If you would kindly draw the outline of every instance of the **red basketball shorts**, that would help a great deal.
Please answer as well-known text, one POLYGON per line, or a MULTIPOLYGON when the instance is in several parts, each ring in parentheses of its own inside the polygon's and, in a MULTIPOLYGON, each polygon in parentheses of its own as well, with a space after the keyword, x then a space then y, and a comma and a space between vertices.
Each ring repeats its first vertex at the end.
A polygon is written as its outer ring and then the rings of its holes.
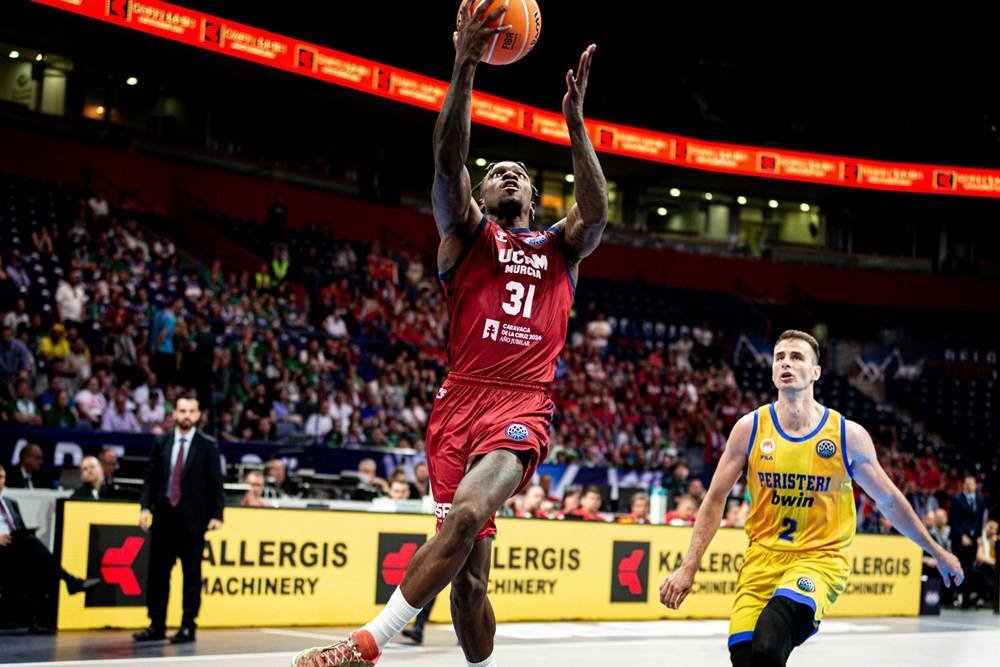
MULTIPOLYGON (((426 442, 431 489, 436 505, 437 530, 441 527, 451 507, 456 490, 464 477, 478 459, 495 450, 509 450, 517 452, 525 463, 524 475, 514 495, 530 484, 538 465, 546 458, 554 405, 541 385, 526 386, 451 373, 439 389, 428 425, 426 442)), ((495 536, 496 522, 492 516, 479 531, 477 540, 495 536)))

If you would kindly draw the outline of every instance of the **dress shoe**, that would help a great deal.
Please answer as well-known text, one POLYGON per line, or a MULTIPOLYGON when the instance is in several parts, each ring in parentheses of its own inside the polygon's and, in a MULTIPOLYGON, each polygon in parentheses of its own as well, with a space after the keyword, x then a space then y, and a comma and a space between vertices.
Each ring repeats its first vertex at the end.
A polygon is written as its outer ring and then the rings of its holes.
POLYGON ((56 632, 54 628, 41 624, 37 623, 33 623, 28 630, 29 634, 36 635, 54 635, 56 632))
POLYGON ((73 577, 66 580, 68 592, 73 595, 90 590, 102 582, 99 578, 94 578, 82 579, 73 577))
POLYGON ((401 634, 411 640, 418 645, 423 645, 423 629, 419 627, 415 626, 413 627, 402 630, 401 634))
POLYGON ((133 641, 140 642, 164 640, 166 637, 165 628, 153 626, 149 626, 148 628, 133 634, 133 641))
POLYGON ((196 639, 194 626, 182 626, 170 639, 170 643, 175 644, 190 643, 195 641, 196 639))

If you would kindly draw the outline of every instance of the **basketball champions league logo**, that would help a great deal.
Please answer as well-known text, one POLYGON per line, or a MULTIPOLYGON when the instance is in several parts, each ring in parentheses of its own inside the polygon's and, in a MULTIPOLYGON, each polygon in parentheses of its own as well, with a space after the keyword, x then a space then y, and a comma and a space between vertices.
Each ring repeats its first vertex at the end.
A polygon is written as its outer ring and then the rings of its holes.
POLYGON ((831 458, 836 454, 837 450, 836 444, 832 441, 827 439, 819 442, 816 446, 816 453, 822 458, 827 459, 831 458))
POLYGON ((525 425, 518 423, 512 423, 508 425, 505 433, 508 438, 516 442, 521 442, 525 440, 530 436, 530 432, 525 425))

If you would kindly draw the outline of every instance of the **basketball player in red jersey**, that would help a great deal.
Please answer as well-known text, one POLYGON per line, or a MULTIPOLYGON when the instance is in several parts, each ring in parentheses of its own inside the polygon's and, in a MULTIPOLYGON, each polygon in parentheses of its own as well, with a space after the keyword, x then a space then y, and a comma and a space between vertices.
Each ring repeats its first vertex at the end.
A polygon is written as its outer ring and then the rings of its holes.
POLYGON ((544 388, 553 380, 557 358, 564 345, 579 263, 598 246, 607 218, 607 185, 585 128, 582 110, 594 45, 583 51, 576 71, 567 71, 563 110, 570 137, 577 200, 565 219, 544 231, 531 231, 535 192, 524 166, 514 161, 491 165, 481 185, 481 201, 475 201, 466 164, 470 141, 473 77, 491 36, 509 27, 486 27, 502 15, 504 7, 488 13, 490 0, 478 0, 471 21, 464 21, 455 37, 456 57, 450 88, 435 128, 433 206, 439 234, 438 267, 450 311, 450 372, 436 396, 426 438, 438 532, 411 559, 402 583, 380 615, 348 639, 325 648, 310 649, 296 656, 294 665, 374 665, 385 645, 450 582, 452 620, 469 666, 494 667, 495 618, 487 595, 494 516, 506 500, 530 483, 537 465, 545 458, 553 405, 544 388))

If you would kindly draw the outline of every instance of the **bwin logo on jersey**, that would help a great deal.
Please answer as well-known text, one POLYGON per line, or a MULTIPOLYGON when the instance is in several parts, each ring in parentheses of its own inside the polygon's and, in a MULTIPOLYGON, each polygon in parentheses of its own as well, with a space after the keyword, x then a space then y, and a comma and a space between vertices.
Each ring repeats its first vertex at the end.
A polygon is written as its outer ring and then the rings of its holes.
POLYGON ((522 424, 516 423, 510 423, 506 430, 506 436, 510 439, 519 442, 526 440, 529 437, 530 433, 527 427, 522 424))
POLYGON ((828 459, 834 456, 837 450, 835 443, 827 439, 819 442, 816 446, 816 452, 821 458, 828 459))

